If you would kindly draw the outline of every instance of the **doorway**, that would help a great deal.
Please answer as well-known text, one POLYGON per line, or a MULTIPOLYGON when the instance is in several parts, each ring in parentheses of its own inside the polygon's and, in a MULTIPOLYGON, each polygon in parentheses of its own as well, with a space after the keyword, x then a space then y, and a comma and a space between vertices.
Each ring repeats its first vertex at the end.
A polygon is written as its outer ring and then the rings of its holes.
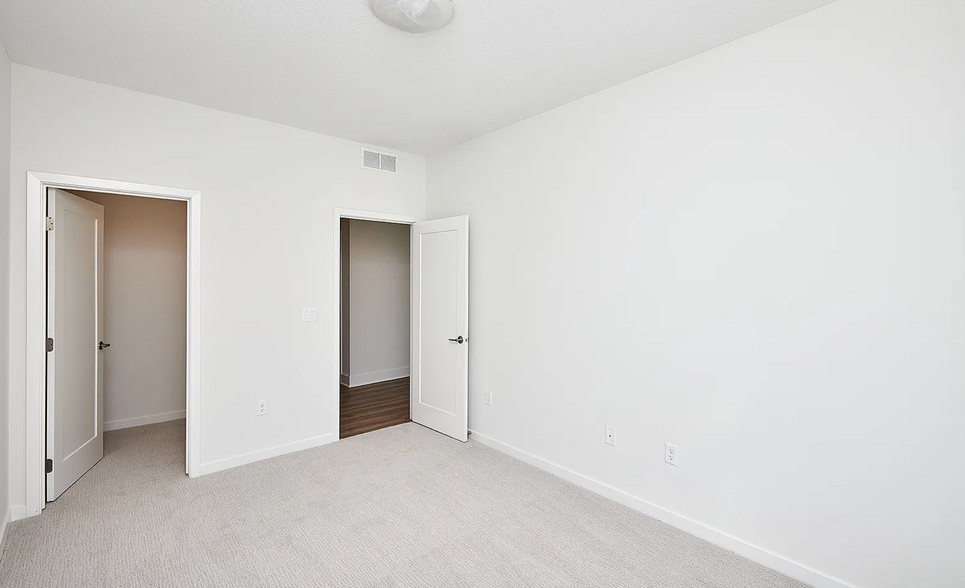
POLYGON ((130 458, 156 476, 183 473, 186 405, 187 211, 186 202, 48 187, 47 323, 48 327, 47 388, 46 501, 54 501, 104 458, 110 463, 130 458))
POLYGON ((409 398, 410 326, 410 227, 405 224, 345 218, 340 219, 341 266, 340 344, 339 437, 344 438, 404 423, 410 420, 409 398))
MULTIPOLYGON (((468 441, 469 275, 469 217, 463 216, 424 221, 398 215, 335 208, 334 213, 334 273, 333 344, 335 433, 341 438, 342 372, 343 324, 343 223, 346 219, 408 225, 409 239, 409 382, 396 382, 397 386, 407 385, 409 395, 408 410, 411 421, 463 442, 468 441)), ((346 374, 345 387, 351 389, 351 374, 346 374)), ((349 357, 352 353, 351 331, 348 332, 349 357)), ((351 312, 351 298, 347 304, 351 312)))
POLYGON ((191 478, 200 475, 200 422, 199 418, 200 396, 200 292, 201 192, 194 190, 40 172, 27 172, 27 306, 26 385, 27 389, 25 435, 26 502, 24 516, 38 515, 46 507, 47 407, 46 397, 47 363, 47 267, 47 195, 50 188, 72 191, 81 191, 156 199, 184 201, 187 207, 186 304, 185 369, 186 423, 183 448, 185 471, 191 478))

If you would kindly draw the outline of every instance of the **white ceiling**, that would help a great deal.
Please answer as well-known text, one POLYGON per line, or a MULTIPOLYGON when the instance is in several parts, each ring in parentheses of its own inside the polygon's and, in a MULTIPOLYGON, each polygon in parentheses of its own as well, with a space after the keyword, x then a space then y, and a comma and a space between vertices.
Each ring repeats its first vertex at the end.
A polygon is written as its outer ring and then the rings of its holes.
POLYGON ((0 33, 13 62, 368 143, 421 154, 432 153, 762 29, 831 2, 827 0, 605 0, 589 1, 456 0, 456 17, 446 29, 422 36, 412 36, 387 27, 370 14, 366 0, 1 0, 0 33))

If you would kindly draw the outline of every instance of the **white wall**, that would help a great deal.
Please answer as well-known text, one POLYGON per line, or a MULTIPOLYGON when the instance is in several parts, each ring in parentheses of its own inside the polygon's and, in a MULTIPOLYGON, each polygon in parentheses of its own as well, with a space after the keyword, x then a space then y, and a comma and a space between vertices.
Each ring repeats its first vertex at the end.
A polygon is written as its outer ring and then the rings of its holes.
MULTIPOLYGON (((726 534, 814 569, 821 575, 784 563, 785 568, 822 586, 840 586, 824 575, 864 588, 961 588, 965 579, 965 190, 965 3, 949 0, 845 0, 428 158, 428 219, 466 213, 472 216, 470 418, 474 438, 502 442, 581 476, 607 484, 627 502, 660 513, 633 496, 683 516, 660 515, 686 527, 686 517, 722 532, 698 531, 727 544, 726 534), (683 463, 676 468, 663 464, 664 441, 680 445, 683 463), (617 447, 604 445, 604 425, 616 426, 617 447), (494 392, 494 407, 483 405, 486 390, 494 392)), ((744 545, 741 550, 765 561, 768 555, 744 545)))
POLYGON ((410 225, 354 220, 350 220, 348 244, 349 270, 349 351, 348 372, 350 387, 409 376, 410 322, 410 258, 410 225))
POLYGON ((8 286, 10 241, 10 201, 7 188, 10 184, 11 124, 11 65, 1 39, 0 41, 0 548, 5 529, 3 522, 8 513, 8 454, 9 444, 8 421, 8 378, 9 290, 8 286))
POLYGON ((16 65, 13 70, 11 246, 11 505, 24 504, 24 436, 25 180, 28 169, 194 189, 202 191, 201 288, 201 462, 206 471, 334 440, 334 408, 337 397, 332 363, 334 334, 333 208, 339 207, 424 216, 425 159, 401 153, 397 175, 361 169, 357 143, 16 65), (318 322, 301 322, 302 307, 317 307, 318 322), (256 402, 268 398, 268 415, 256 416, 256 402))
POLYGON ((104 356, 104 428, 110 430, 181 418, 185 416, 186 340, 187 206, 186 202, 74 191, 77 195, 102 205, 105 209, 104 260, 105 287, 104 298, 104 340, 112 344, 104 356))

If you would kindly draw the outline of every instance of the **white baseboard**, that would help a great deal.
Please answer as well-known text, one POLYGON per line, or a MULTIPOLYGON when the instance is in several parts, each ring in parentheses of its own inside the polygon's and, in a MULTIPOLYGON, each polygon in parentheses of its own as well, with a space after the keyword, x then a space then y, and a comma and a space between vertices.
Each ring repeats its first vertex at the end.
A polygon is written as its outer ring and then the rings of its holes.
POLYGON ((277 446, 211 462, 201 464, 198 475, 205 475, 264 460, 295 452, 318 447, 338 440, 338 436, 334 433, 328 434, 277 446))
POLYGON ((407 377, 411 374, 409 367, 392 369, 348 376, 348 387, 355 387, 403 378, 407 377))
POLYGON ((11 522, 27 518, 27 508, 25 504, 10 507, 11 517, 11 522))
POLYGON ((139 426, 164 422, 186 418, 186 410, 179 411, 175 411, 125 419, 110 421, 104 423, 104 431, 116 430, 139 426))
POLYGON ((3 521, 0 524, 0 554, 2 554, 6 539, 7 532, 9 525, 13 520, 13 516, 12 509, 8 508, 6 511, 3 521))
POLYGON ((858 588, 853 585, 747 542, 726 533, 664 508, 598 481, 487 436, 476 431, 472 431, 471 439, 548 472, 576 485, 621 504, 737 554, 815 588, 858 588))
POLYGON ((349 376, 345 374, 340 374, 340 384, 345 386, 349 386, 349 376))

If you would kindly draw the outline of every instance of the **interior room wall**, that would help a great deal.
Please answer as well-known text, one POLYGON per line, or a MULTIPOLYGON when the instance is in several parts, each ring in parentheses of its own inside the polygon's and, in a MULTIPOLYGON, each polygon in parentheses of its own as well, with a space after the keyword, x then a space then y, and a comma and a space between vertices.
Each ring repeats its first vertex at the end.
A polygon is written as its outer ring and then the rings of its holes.
POLYGON ((30 68, 14 64, 12 97, 10 369, 11 403, 11 505, 24 505, 25 284, 26 176, 32 170, 201 190, 200 435, 201 472, 205 473, 336 440, 334 410, 337 398, 335 357, 334 208, 340 207, 424 217, 425 158, 399 152, 397 174, 362 169, 358 143, 30 68), (315 323, 300 320, 305 306, 318 309, 315 323), (257 401, 267 399, 268 415, 256 415, 257 401))
POLYGON ((105 206, 104 256, 104 340, 112 344, 104 355, 104 421, 105 431, 184 418, 186 397, 187 203, 179 201, 73 191, 75 195, 105 206))
POLYGON ((429 157, 427 204, 428 219, 466 213, 471 217, 470 423, 473 436, 818 586, 958 588, 965 585, 965 393, 965 3, 942 0, 842 0, 804 16, 429 157), (680 445, 680 466, 664 464, 665 441, 680 445), (603 443, 606 425, 616 427, 616 446, 603 443), (483 404, 486 390, 495 394, 492 408, 483 404))
POLYGON ((340 310, 340 382, 345 385, 349 385, 350 345, 351 332, 350 327, 350 291, 349 248, 350 223, 349 219, 342 218, 340 222, 340 275, 341 279, 340 310))
POLYGON ((8 385, 9 299, 10 208, 9 188, 10 184, 11 138, 11 65, 1 38, 0 40, 0 548, 2 545, 7 521, 10 515, 8 495, 8 468, 9 436, 8 425, 9 413, 8 385))
POLYGON ((349 275, 350 322, 348 376, 351 387, 406 377, 409 375, 410 325, 410 258, 410 225, 356 220, 348 220, 349 232, 349 275))

